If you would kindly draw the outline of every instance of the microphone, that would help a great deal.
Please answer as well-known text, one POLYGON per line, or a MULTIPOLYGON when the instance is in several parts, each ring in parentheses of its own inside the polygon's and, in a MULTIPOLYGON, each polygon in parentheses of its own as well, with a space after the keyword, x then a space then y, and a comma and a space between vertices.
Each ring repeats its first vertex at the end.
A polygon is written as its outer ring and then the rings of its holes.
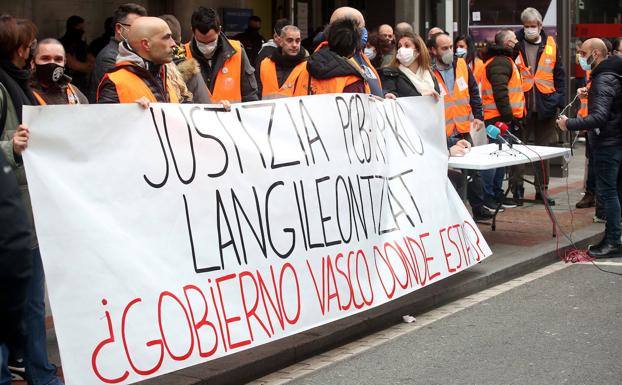
POLYGON ((523 144, 523 142, 517 137, 513 134, 512 133, 509 127, 506 123, 500 122, 496 122, 494 125, 498 128, 499 128, 501 136, 502 135, 507 134, 512 140, 519 144, 523 144))
POLYGON ((494 125, 487 125, 486 130, 487 136, 494 140, 500 141, 508 145, 508 146, 512 146, 507 141, 507 140, 500 135, 500 129, 494 125))

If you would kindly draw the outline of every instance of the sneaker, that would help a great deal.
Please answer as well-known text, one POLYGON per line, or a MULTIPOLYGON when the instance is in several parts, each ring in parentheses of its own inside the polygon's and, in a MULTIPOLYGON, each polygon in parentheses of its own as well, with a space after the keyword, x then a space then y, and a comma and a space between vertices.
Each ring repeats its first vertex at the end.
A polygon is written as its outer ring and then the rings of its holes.
POLYGON ((21 359, 9 360, 8 364, 8 368, 10 372, 12 381, 26 381, 25 375, 25 371, 24 360, 20 358, 21 359))
POLYGON ((488 221, 493 218, 494 214, 488 209, 484 207, 481 207, 477 208, 473 208, 473 220, 476 222, 483 222, 488 221))
POLYGON ((605 258, 613 258, 621 256, 622 248, 622 244, 615 244, 607 241, 603 241, 596 245, 590 245, 588 249, 588 255, 596 259, 605 258))
MULTIPOLYGON (((493 213, 497 210, 498 204, 498 202, 494 200, 490 199, 492 200, 485 200, 483 207, 493 212, 493 213)), ((502 205, 497 212, 501 212, 505 211, 503 207, 502 205)))
POLYGON ((585 194, 582 198, 577 204, 576 202, 576 208, 581 209, 594 207, 595 205, 595 198, 592 192, 585 192, 585 194))
POLYGON ((517 207, 517 206, 516 202, 512 199, 508 198, 503 198, 502 202, 501 203, 503 208, 513 208, 517 207))

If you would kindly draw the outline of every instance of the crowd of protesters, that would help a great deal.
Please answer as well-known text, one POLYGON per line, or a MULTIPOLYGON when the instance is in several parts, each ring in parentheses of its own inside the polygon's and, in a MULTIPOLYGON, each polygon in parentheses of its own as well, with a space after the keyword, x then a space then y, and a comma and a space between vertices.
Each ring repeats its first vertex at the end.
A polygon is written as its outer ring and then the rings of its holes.
MULTIPOLYGON (((301 31, 287 19, 276 20, 271 38, 267 41, 260 35, 261 18, 251 16, 247 30, 231 39, 224 32, 216 10, 199 6, 188 20, 179 20, 173 15, 150 16, 144 7, 131 3, 120 5, 105 23, 103 34, 87 45, 83 38, 85 20, 78 16, 68 17, 65 34, 58 39, 38 36, 37 28, 31 21, 6 15, 0 16, 0 309, 0 384, 8 384, 13 379, 25 378, 30 384, 61 384, 54 367, 48 362, 46 345, 44 277, 21 155, 28 145, 29 129, 21 122, 23 105, 109 103, 221 103, 229 110, 231 103, 297 96, 333 93, 364 93, 379 98, 393 99, 412 96, 429 96, 444 100, 447 144, 449 155, 463 156, 474 143, 471 134, 499 121, 508 124, 518 138, 540 145, 554 145, 558 140, 558 129, 589 132, 589 171, 586 195, 577 207, 590 207, 601 201, 600 218, 607 221, 605 239, 589 251, 594 258, 622 251, 620 237, 619 171, 622 160, 622 40, 589 39, 579 47, 577 60, 586 72, 586 82, 578 91, 583 102, 577 119, 557 117, 566 100, 565 73, 556 40, 543 31, 541 14, 532 7, 521 12, 521 30, 500 29, 486 50, 480 53, 469 35, 453 38, 439 27, 431 28, 424 39, 405 21, 393 27, 386 23, 368 32, 362 12, 345 6, 334 11, 327 26, 303 40, 301 31), (188 42, 181 41, 183 23, 189 23, 193 34, 188 42)), ((507 170, 501 168, 479 172, 448 170, 451 180, 470 204, 475 221, 489 220, 494 212, 524 204, 523 165, 507 170), (512 198, 506 197, 501 184, 509 173, 512 198)), ((556 203, 548 196, 549 164, 535 172, 535 200, 550 206, 556 203)))

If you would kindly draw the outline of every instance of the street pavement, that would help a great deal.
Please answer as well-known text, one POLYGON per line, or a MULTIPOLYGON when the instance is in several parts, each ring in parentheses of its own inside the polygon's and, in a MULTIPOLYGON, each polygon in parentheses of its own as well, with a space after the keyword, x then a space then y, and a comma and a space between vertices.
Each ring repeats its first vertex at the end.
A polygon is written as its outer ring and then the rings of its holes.
MULTIPOLYGON (((622 384, 622 277, 601 272, 590 264, 572 265, 466 308, 421 328, 317 371, 289 383, 305 385, 324 384, 622 384)), ((602 267, 622 274, 622 260, 615 264, 602 267)))

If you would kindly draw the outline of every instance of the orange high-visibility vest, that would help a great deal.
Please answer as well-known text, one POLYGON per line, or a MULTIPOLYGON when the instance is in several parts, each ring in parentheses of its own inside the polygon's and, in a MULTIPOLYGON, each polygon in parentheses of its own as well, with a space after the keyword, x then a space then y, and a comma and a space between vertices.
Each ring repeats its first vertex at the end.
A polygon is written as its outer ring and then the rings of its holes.
POLYGON ((480 87, 481 89, 481 82, 483 78, 484 67, 484 63, 480 58, 476 57, 475 57, 473 62, 470 65, 472 72, 476 81, 480 87))
POLYGON ((354 75, 343 76, 335 77, 327 79, 316 79, 312 77, 310 79, 310 95, 326 94, 337 93, 342 93, 345 88, 346 87, 358 81, 363 80, 365 87, 365 93, 369 94, 371 92, 368 83, 362 78, 358 76, 354 75))
POLYGON ((549 36, 543 51, 539 59, 535 75, 532 74, 521 52, 516 59, 516 63, 520 71, 523 83, 522 84, 523 92, 527 92, 533 88, 534 82, 539 91, 544 94, 550 94, 555 92, 554 79, 553 71, 556 63, 556 55, 557 47, 553 37, 549 36))
MULTIPOLYGON (((66 88, 66 92, 68 99, 68 104, 80 104, 80 102, 76 92, 72 84, 68 84, 66 88)), ((35 90, 33 90, 33 93, 39 104, 40 105, 47 105, 47 103, 39 93, 35 90)))
MULTIPOLYGON (((586 117, 588 114, 588 97, 586 96, 580 96, 579 99, 581 104, 580 107, 579 111, 577 112, 577 116, 580 117, 586 117)), ((591 86, 590 77, 590 75, 591 71, 586 71, 586 88, 589 90, 591 86)))
MULTIPOLYGON (((241 85, 242 63, 242 46, 240 42, 236 40, 228 40, 235 52, 225 58, 223 65, 216 76, 215 81, 211 91, 208 86, 208 91, 210 98, 213 103, 218 103, 223 100, 227 100, 231 102, 242 102, 241 85)), ((186 58, 192 58, 191 43, 189 42, 184 44, 186 58)))
MULTIPOLYGON (((151 102, 159 102, 145 81, 128 69, 126 66, 135 65, 127 62, 121 62, 116 64, 116 69, 104 75, 100 84, 100 88, 104 81, 107 77, 115 86, 120 103, 133 103, 142 97, 146 97, 151 102)), ((179 103, 176 92, 168 83, 165 73, 165 67, 162 65, 162 80, 165 86, 169 103, 179 103)), ((99 88, 98 86, 97 99, 99 99, 99 88)))
POLYGON ((469 81, 469 70, 465 60, 459 57, 456 62, 455 73, 455 80, 453 89, 451 92, 448 90, 443 78, 439 71, 435 68, 434 73, 439 83, 443 88, 444 92, 445 112, 445 127, 447 138, 456 133, 466 133, 470 132, 471 113, 470 98, 468 83, 469 81))
MULTIPOLYGON (((506 57, 512 65, 513 69, 512 75, 508 83, 508 94, 513 116, 517 118, 523 118, 525 111, 525 97, 522 88, 520 73, 515 63, 511 59, 506 57)), ((497 108, 494 98, 492 86, 487 77, 486 70, 487 66, 491 63, 494 57, 485 62, 484 74, 482 82, 482 100, 484 115, 484 119, 487 120, 501 116, 501 115, 497 108)))
MULTIPOLYGON (((367 57, 367 56, 363 54, 359 55, 362 57, 363 61, 365 61, 367 67, 372 71, 379 83, 380 87, 381 88, 382 88, 382 84, 381 79, 378 73, 367 57)), ((328 41, 322 41, 316 48, 314 52, 318 51, 323 47, 328 45, 328 41)))
POLYGON ((306 61, 303 61, 293 68, 291 72, 283 84, 279 87, 276 67, 276 63, 270 58, 268 57, 263 59, 260 66, 260 79, 262 86, 262 100, 282 97, 301 96, 307 95, 307 84, 300 81, 301 78, 305 77, 300 75, 306 71, 306 61))

